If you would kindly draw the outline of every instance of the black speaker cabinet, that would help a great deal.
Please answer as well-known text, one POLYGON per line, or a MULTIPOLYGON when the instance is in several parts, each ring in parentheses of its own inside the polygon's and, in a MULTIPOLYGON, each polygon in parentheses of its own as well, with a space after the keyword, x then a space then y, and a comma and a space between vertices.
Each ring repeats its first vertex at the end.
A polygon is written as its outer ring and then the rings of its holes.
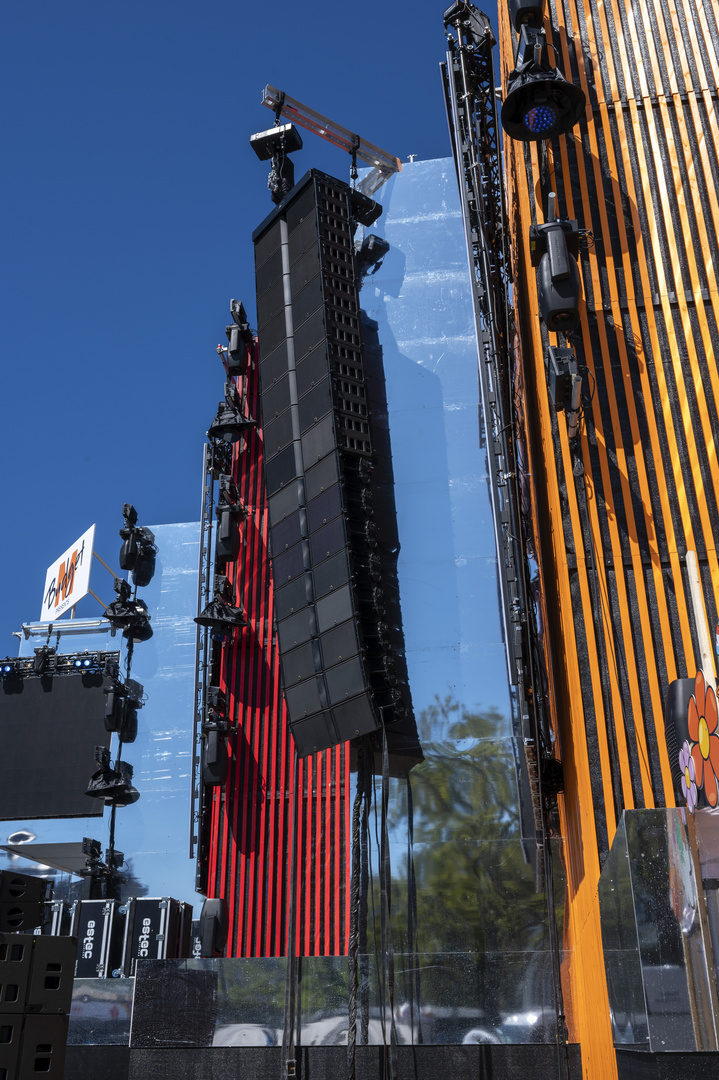
POLYGON ((398 549, 393 485, 377 483, 377 474, 392 470, 388 439, 374 440, 372 413, 372 387, 383 389, 383 378, 367 380, 354 241, 355 226, 364 212, 363 197, 338 180, 312 170, 254 233, 265 477, 270 517, 270 544, 281 668, 288 717, 298 754, 302 757, 345 741, 379 732, 384 724, 393 753, 392 772, 405 772, 421 758, 408 688, 396 569, 398 549))
POLYGON ((364 211, 362 196, 332 177, 311 170, 254 233, 255 249, 264 467, 270 511, 270 545, 282 673, 289 724, 300 757, 385 728, 394 740, 393 772, 405 772, 422 757, 411 711, 396 575, 396 532, 393 490, 373 483, 379 460, 372 436, 371 397, 365 370, 362 323, 354 249, 354 230, 364 211))

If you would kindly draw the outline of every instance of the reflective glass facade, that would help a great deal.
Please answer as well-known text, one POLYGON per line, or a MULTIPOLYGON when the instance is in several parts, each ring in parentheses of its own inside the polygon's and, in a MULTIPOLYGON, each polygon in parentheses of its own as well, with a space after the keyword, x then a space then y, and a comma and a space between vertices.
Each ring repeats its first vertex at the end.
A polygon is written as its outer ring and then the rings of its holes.
POLYGON ((394 942, 402 1016, 411 1017, 408 988, 401 988, 414 964, 418 964, 424 1041, 552 1041, 555 1023, 545 895, 541 887, 521 743, 515 736, 498 602, 497 566, 479 411, 476 340, 454 164, 448 159, 408 164, 379 193, 385 212, 371 230, 389 240, 390 249, 378 271, 366 279, 361 295, 366 317, 375 323, 384 363, 400 545, 398 568, 410 687, 425 760, 410 772, 414 848, 408 856, 408 786, 394 780, 389 812, 392 846, 394 942), (407 943, 407 864, 413 854, 417 897, 416 959, 412 960, 407 943))

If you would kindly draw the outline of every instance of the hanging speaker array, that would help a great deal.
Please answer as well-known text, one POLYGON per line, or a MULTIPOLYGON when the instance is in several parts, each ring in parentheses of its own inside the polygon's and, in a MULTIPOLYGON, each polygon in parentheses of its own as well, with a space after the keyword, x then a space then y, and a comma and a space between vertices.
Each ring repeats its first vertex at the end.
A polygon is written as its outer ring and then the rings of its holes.
POLYGON ((397 581, 396 517, 392 486, 375 482, 383 464, 373 440, 372 390, 365 371, 354 236, 357 223, 371 224, 382 208, 345 184, 312 169, 254 233, 266 487, 269 501, 270 543, 282 677, 290 726, 300 757, 386 728, 395 771, 405 771, 421 757, 409 695, 397 581))

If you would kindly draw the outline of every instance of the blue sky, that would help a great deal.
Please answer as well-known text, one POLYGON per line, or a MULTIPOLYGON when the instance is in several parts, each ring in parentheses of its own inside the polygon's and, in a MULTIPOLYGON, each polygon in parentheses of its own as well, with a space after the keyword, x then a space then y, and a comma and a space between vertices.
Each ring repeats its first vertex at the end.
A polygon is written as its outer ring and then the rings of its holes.
MULTIPOLYGON (((46 566, 95 521, 97 552, 117 567, 122 503, 132 501, 145 525, 198 519, 202 445, 222 392, 223 374, 213 347, 223 338, 230 297, 242 299, 255 318, 251 231, 272 208, 266 186, 267 168, 249 148, 249 135, 272 125, 273 115, 259 103, 263 86, 270 82, 403 159, 444 157, 450 153, 438 65, 444 56, 443 3, 337 5, 313 0, 300 4, 234 5, 221 0, 108 4, 11 0, 0 17, 3 118, 4 178, 0 304, 4 414, 2 441, 4 523, 0 538, 3 601, 0 610, 0 656, 17 654, 11 632, 39 615, 46 566)), ((297 177, 314 166, 348 179, 347 157, 306 133, 305 148, 296 158, 297 177)), ((110 576, 96 563, 91 585, 107 603, 113 598, 110 576)), ((77 614, 98 615, 98 605, 88 597, 77 614)))

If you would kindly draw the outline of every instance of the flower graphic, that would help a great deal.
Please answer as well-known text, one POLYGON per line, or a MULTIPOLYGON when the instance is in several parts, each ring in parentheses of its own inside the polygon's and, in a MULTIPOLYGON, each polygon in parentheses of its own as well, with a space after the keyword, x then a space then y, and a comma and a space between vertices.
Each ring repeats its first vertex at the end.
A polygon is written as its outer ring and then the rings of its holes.
POLYGON ((716 696, 712 687, 707 686, 702 672, 698 671, 695 680, 695 690, 688 707, 688 734, 692 742, 691 755, 695 770, 695 778, 697 789, 703 789, 710 806, 716 806, 718 798, 717 776, 719 775, 719 736, 716 732, 718 720, 716 696))
POLYGON ((691 745, 688 741, 684 741, 682 748, 679 753, 679 764, 682 774, 681 782, 683 795, 687 804, 688 808, 692 814, 697 804, 697 790, 695 781, 696 777, 695 765, 691 756, 691 745))

